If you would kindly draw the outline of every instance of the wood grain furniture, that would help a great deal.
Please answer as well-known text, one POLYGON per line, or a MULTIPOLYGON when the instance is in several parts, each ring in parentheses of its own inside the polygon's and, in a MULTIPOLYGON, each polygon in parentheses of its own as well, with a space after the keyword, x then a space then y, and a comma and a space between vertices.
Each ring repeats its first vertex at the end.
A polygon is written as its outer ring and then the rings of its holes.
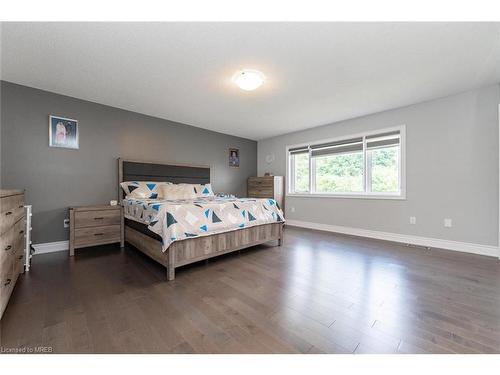
MULTIPOLYGON (((172 281, 175 277, 175 269, 178 267, 224 254, 275 240, 281 247, 283 236, 283 224, 278 222, 235 230, 228 232, 186 239, 172 243, 166 251, 162 251, 162 243, 153 232, 140 231, 125 222, 124 227, 124 240, 167 268, 167 279, 172 281)), ((118 180, 119 202, 123 202, 124 194, 119 184, 124 181, 160 181, 176 183, 183 183, 204 184, 210 182, 210 167, 193 165, 127 160, 118 158, 118 180)))
POLYGON ((70 256, 73 256, 75 249, 106 244, 119 242, 122 247, 124 243, 122 223, 122 206, 100 205, 88 206, 70 207, 70 256))
POLYGON ((247 193, 248 197, 255 198, 265 198, 274 199, 282 209, 284 213, 284 180, 283 176, 264 176, 260 177, 249 177, 247 183, 247 193))
POLYGON ((2 317, 19 275, 24 271, 25 231, 24 191, 20 190, 0 190, 0 209, 1 213, 0 226, 1 235, 0 240, 0 273, 1 277, 0 292, 0 318, 2 317))

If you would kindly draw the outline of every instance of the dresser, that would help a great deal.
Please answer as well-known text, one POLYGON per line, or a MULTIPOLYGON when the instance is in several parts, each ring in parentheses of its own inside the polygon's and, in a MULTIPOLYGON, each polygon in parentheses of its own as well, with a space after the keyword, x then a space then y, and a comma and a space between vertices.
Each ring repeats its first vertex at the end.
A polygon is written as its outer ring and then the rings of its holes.
POLYGON ((88 206, 70 207, 70 256, 74 255, 75 249, 119 242, 123 248, 124 242, 123 229, 122 210, 121 206, 101 205, 95 206, 88 206))
POLYGON ((247 183, 247 189, 248 197, 257 198, 270 198, 275 200, 283 211, 284 213, 284 180, 283 176, 265 176, 261 177, 249 177, 247 183))
POLYGON ((20 190, 0 190, 0 211, 1 215, 0 222, 0 275, 1 279, 0 290, 0 318, 2 317, 19 275, 24 271, 25 231, 25 226, 24 191, 20 190))

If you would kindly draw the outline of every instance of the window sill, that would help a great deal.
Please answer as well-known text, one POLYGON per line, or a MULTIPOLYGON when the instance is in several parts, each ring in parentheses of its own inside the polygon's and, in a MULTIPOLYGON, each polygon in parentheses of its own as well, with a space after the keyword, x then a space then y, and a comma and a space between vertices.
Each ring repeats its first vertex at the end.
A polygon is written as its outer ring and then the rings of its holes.
POLYGON ((387 195, 379 194, 372 194, 374 195, 368 194, 326 194, 316 193, 312 194, 304 193, 306 194, 294 193, 287 193, 286 197, 312 198, 338 198, 342 199, 346 198, 351 199, 366 199, 389 200, 406 200, 405 194, 398 195, 386 194, 387 195))

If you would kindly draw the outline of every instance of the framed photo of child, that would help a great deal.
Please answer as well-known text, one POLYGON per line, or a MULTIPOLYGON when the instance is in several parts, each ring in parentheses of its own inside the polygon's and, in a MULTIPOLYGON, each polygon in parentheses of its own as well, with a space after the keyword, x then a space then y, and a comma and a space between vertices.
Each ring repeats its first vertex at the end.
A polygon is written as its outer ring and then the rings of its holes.
POLYGON ((232 167, 238 167, 240 166, 239 151, 238 149, 234 148, 230 148, 229 151, 229 166, 232 167))
POLYGON ((78 126, 78 120, 71 119, 55 116, 49 115, 49 147, 56 147, 62 148, 79 149, 78 126))

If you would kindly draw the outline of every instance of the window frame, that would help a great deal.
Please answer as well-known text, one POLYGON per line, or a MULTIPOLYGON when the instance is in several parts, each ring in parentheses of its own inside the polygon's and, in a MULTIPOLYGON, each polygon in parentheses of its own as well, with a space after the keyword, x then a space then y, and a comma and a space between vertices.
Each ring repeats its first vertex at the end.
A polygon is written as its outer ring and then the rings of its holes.
POLYGON ((286 146, 286 175, 285 179, 286 183, 286 196, 293 197, 322 198, 343 198, 405 200, 406 198, 406 125, 400 125, 393 127, 385 128, 353 134, 310 142, 286 146), (315 163, 315 158, 311 157, 311 151, 310 146, 331 142, 336 142, 359 137, 363 137, 363 147, 364 169, 363 173, 364 183, 364 192, 326 193, 316 193, 313 188, 315 187, 315 163), (371 184, 369 178, 371 178, 371 171, 368 167, 369 165, 368 154, 366 144, 366 137, 390 132, 399 131, 400 136, 399 165, 398 172, 400 191, 395 193, 371 192, 371 184), (309 147, 309 191, 297 193, 293 192, 294 186, 294 171, 289 150, 297 147, 309 147))

